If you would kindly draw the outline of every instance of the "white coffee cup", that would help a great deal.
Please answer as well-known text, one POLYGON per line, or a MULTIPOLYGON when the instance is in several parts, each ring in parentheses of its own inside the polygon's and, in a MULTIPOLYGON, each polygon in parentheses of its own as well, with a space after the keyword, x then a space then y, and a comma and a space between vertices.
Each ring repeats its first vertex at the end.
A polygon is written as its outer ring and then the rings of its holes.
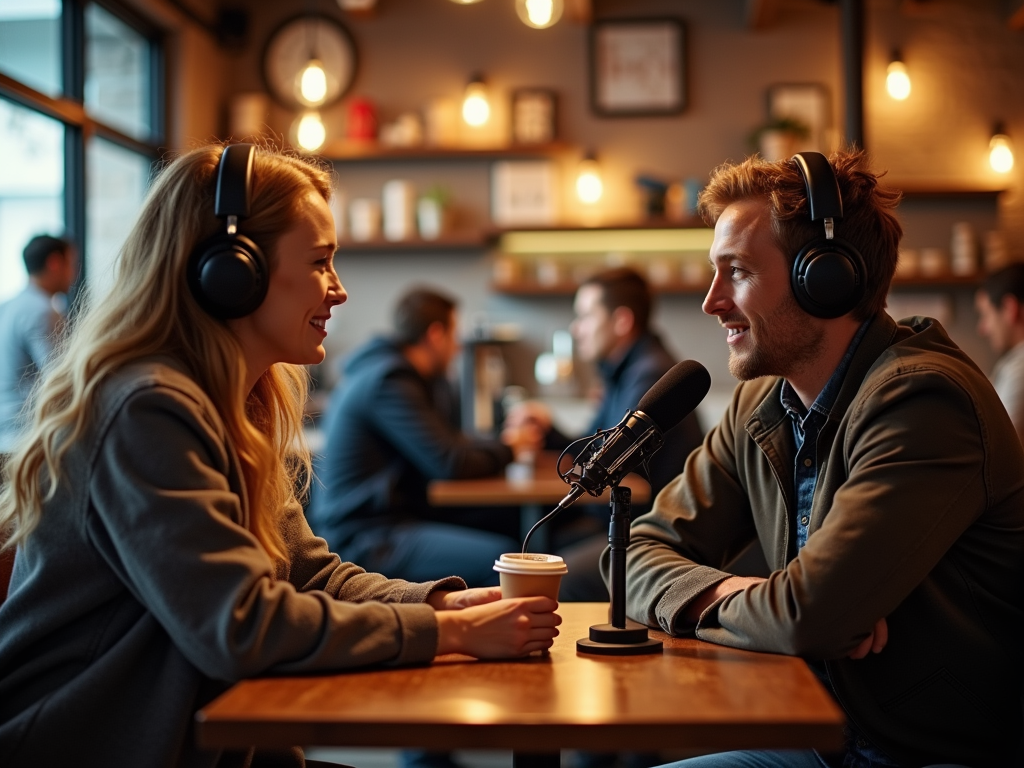
POLYGON ((561 579, 569 571, 562 558, 554 555, 530 553, 504 553, 492 568, 499 573, 500 584, 503 598, 538 596, 545 596, 557 601, 561 579))

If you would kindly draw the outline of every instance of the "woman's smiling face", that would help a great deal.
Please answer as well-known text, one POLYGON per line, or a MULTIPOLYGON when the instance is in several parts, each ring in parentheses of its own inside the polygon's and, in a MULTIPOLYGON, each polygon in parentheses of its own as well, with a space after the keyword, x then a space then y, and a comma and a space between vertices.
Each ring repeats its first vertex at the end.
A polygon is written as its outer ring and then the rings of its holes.
POLYGON ((248 379, 253 382, 274 363, 317 364, 324 359, 325 326, 333 307, 346 301, 347 295, 334 268, 333 259, 337 246, 334 221, 327 202, 315 192, 311 191, 301 199, 296 207, 295 224, 278 239, 266 297, 258 309, 246 317, 228 322, 241 342, 247 363, 248 379))

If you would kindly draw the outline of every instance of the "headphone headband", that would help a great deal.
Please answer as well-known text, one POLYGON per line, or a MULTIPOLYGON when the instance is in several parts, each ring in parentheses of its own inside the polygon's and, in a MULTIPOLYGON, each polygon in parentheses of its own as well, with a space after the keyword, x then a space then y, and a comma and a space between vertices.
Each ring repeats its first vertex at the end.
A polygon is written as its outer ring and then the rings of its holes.
POLYGON ((232 216, 243 218, 250 216, 250 190, 252 171, 256 147, 251 144, 234 144, 224 148, 218 167, 215 197, 215 215, 220 218, 232 216))
POLYGON ((806 193, 808 200, 811 221, 819 221, 825 219, 839 220, 843 218, 843 206, 837 179, 828 159, 820 152, 807 151, 795 154, 792 159, 804 180, 806 193))

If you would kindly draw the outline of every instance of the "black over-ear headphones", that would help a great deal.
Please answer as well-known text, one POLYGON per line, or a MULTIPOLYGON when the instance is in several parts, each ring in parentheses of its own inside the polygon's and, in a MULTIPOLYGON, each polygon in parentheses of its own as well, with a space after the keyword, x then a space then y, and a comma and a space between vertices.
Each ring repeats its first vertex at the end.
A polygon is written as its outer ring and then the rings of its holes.
POLYGON ((862 298, 864 291, 865 262, 854 244, 834 237, 834 221, 843 219, 843 206, 836 176, 826 157, 818 152, 802 152, 793 156, 792 161, 803 176, 812 223, 824 219, 824 237, 813 240, 804 246, 795 257, 791 274, 791 286, 798 304, 810 315, 821 318, 837 318, 851 311, 862 298))
POLYGON ((215 198, 215 216, 225 219, 226 229, 198 244, 191 254, 188 267, 188 284, 195 299, 209 314, 221 319, 239 318, 254 311, 266 296, 268 285, 268 271, 266 259, 260 248, 250 239, 238 233, 238 221, 250 215, 251 178, 256 146, 250 144, 234 144, 224 148, 218 165, 215 198))

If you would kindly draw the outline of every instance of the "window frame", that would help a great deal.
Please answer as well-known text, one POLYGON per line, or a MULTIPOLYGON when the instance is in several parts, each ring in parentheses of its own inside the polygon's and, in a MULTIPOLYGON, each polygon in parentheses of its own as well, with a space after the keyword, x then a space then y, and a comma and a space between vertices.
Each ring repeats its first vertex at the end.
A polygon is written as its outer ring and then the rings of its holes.
POLYGON ((75 302, 80 287, 85 285, 89 266, 86 232, 86 145, 96 136, 146 158, 154 168, 165 151, 166 129, 166 61, 164 32, 133 9, 115 0, 61 0, 62 86, 60 96, 50 96, 0 71, 0 96, 24 107, 60 121, 65 127, 64 190, 65 230, 76 242, 80 255, 80 276, 72 290, 71 302, 75 302), (85 61, 85 6, 91 3, 102 8, 147 39, 149 54, 149 106, 151 130, 149 141, 139 140, 90 115, 84 105, 85 61))

